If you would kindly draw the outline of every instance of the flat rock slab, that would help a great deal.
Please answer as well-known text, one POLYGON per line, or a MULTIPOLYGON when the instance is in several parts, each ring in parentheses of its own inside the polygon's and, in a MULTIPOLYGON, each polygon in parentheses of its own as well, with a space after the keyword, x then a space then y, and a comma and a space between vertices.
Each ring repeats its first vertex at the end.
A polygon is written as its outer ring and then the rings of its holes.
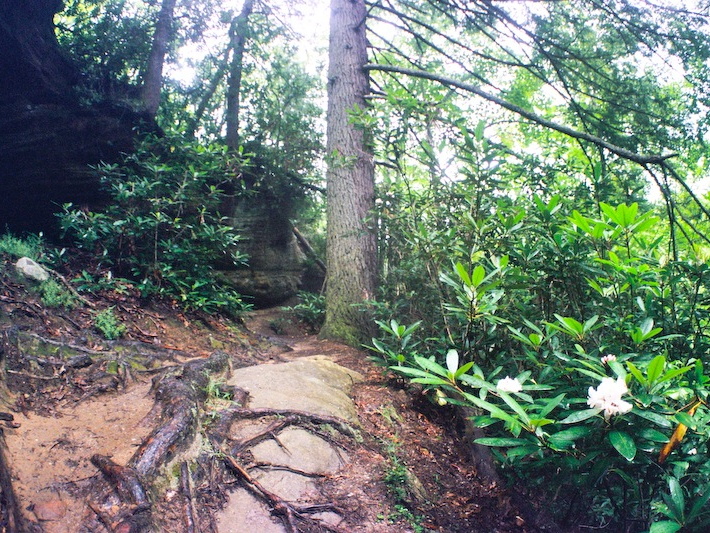
MULTIPOLYGON (((324 356, 313 356, 286 363, 262 365, 235 370, 228 383, 249 391, 248 408, 288 409, 341 418, 354 425, 358 424, 355 406, 349 394, 353 384, 364 379, 358 373, 336 364, 324 356)), ((298 427, 289 427, 278 434, 276 439, 263 441, 249 449, 258 464, 270 464, 273 468, 256 468, 250 474, 265 487, 287 501, 301 504, 320 503, 316 477, 298 474, 292 470, 315 474, 333 474, 348 460, 345 454, 324 439, 298 427)), ((286 530, 278 520, 272 517, 267 507, 242 488, 231 495, 227 504, 217 518, 219 533, 280 533, 286 530)), ((334 525, 341 520, 336 513, 323 513, 317 518, 334 525)), ((236 426, 237 439, 249 434, 259 422, 251 421, 251 428, 236 426)))
POLYGON ((349 394, 353 384, 363 379, 359 373, 341 366, 323 356, 313 356, 286 363, 253 366, 235 370, 228 383, 246 390, 250 393, 247 407, 254 408, 291 409, 304 411, 315 414, 338 417, 357 425, 357 413, 349 394))

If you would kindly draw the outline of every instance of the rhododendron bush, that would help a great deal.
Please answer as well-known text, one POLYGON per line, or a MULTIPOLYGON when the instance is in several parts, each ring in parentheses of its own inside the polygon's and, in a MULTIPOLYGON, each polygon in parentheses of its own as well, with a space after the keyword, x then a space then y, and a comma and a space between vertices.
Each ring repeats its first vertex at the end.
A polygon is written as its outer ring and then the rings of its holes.
POLYGON ((490 447, 502 473, 519 487, 545 492, 562 527, 579 525, 616 531, 703 531, 710 526, 710 470, 706 449, 710 435, 706 364, 709 348, 704 332, 710 323, 706 293, 710 273, 702 261, 675 261, 666 256, 662 238, 653 239, 661 222, 651 213, 640 213, 637 205, 602 206, 602 217, 587 217, 576 211, 564 215, 559 197, 546 202, 536 198, 533 208, 497 212, 488 221, 490 234, 480 234, 470 242, 459 236, 448 266, 442 261, 439 275, 440 313, 408 325, 399 324, 398 317, 378 321, 383 335, 373 340, 373 352, 394 372, 423 387, 437 403, 468 406, 478 414, 471 420, 487 434, 476 442, 490 447))

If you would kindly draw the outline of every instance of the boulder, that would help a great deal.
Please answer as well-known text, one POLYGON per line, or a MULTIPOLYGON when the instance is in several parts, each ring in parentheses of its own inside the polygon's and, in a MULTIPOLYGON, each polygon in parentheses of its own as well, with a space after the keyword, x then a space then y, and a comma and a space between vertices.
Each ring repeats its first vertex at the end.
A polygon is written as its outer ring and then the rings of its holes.
POLYGON ((46 281, 49 277, 49 273, 40 265, 28 257, 21 257, 15 264, 15 268, 17 272, 26 277, 41 282, 46 281))
POLYGON ((248 264, 244 267, 220 271, 224 281, 250 300, 259 308, 281 303, 295 295, 299 289, 304 272, 306 258, 299 246, 293 231, 293 227, 289 219, 271 206, 261 206, 258 201, 247 202, 241 201, 233 208, 229 221, 241 237, 240 250, 248 255, 248 264))

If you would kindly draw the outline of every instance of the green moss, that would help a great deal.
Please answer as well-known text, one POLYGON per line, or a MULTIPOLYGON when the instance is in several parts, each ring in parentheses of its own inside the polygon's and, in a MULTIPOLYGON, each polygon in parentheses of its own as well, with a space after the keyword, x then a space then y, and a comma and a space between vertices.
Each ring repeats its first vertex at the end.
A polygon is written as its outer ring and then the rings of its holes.
POLYGON ((334 323, 326 319, 325 323, 319 334, 319 338, 341 342, 350 346, 356 347, 360 347, 362 343, 366 340, 361 337, 361 333, 358 328, 348 324, 340 323, 334 323))

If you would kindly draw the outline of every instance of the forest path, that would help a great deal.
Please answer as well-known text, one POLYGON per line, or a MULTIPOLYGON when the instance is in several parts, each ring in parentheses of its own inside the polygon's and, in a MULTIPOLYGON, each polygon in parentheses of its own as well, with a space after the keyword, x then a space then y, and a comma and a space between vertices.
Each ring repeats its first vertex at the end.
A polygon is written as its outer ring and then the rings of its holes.
POLYGON ((359 350, 308 335, 289 311, 279 308, 249 312, 244 327, 213 316, 189 317, 167 308, 146 309, 128 299, 111 302, 129 332, 125 340, 108 342, 91 334, 91 314, 82 309, 57 312, 41 308, 18 286, 7 284, 9 296, 0 302, 0 315, 12 320, 0 323, 16 427, 4 429, 13 488, 28 531, 50 533, 148 531, 177 533, 364 532, 481 532, 536 531, 508 491, 479 479, 451 412, 434 408, 421 392, 392 381, 359 350))

